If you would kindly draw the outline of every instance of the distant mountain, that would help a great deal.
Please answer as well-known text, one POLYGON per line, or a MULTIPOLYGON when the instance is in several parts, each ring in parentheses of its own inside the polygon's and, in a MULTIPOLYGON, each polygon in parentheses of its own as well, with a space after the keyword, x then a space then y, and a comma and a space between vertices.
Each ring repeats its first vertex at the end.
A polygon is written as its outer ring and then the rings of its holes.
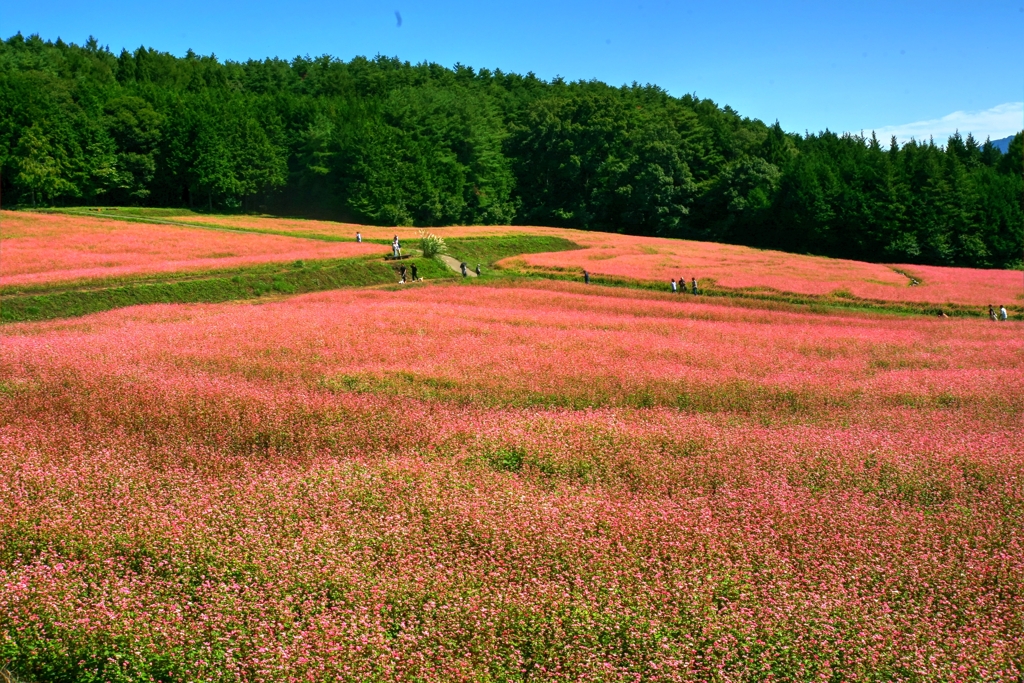
POLYGON ((1008 152, 1009 146, 1014 136, 1009 136, 1009 137, 991 142, 997 148, 1004 154, 1008 152))

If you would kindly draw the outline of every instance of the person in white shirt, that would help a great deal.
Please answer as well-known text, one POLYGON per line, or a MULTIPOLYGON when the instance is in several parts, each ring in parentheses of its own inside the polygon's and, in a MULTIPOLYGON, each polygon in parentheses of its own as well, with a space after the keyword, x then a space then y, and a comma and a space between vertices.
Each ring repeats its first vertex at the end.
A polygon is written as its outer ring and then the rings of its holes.
POLYGON ((361 234, 362 233, 357 231, 356 235, 356 239, 357 243, 361 243, 362 242, 362 238, 361 234))
POLYGON ((673 293, 677 293, 678 289, 677 288, 677 283, 674 277, 671 281, 671 290, 673 293))
POLYGON ((1007 321, 1008 319, 1008 314, 1006 309, 1005 306, 1001 305, 1000 308, 999 314, 1002 321, 1007 321))

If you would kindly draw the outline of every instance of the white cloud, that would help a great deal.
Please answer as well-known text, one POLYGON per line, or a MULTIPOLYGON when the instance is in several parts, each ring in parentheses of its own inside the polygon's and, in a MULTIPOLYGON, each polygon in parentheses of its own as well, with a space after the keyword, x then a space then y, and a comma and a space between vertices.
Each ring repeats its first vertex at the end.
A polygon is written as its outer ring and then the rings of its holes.
MULTIPOLYGON (((957 111, 938 119, 910 123, 901 125, 885 126, 873 129, 880 141, 887 142, 894 134, 901 144, 913 138, 920 142, 926 142, 933 136, 936 144, 944 145, 949 137, 958 130, 965 138, 969 132, 981 143, 988 137, 995 141, 1015 134, 1024 128, 1024 102, 1001 104, 986 110, 973 112, 957 111)), ((864 134, 869 137, 872 129, 865 129, 864 134)))

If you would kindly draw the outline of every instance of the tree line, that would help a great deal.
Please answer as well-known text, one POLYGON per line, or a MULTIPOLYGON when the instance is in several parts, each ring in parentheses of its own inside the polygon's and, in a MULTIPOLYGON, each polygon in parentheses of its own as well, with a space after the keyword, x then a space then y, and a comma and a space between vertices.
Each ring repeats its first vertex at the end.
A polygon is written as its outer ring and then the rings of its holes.
POLYGON ((0 43, 0 191, 5 205, 138 205, 315 216, 387 225, 533 224, 716 241, 865 260, 990 267, 1018 266, 1022 248, 1022 134, 1015 136, 1007 154, 970 136, 906 143, 826 131, 798 136, 693 95, 674 97, 652 84, 614 87, 598 82, 570 82, 458 65, 412 64, 391 58, 339 60, 326 56, 232 62, 188 52, 183 58, 145 47, 116 55, 92 38, 83 46, 18 34, 0 43))

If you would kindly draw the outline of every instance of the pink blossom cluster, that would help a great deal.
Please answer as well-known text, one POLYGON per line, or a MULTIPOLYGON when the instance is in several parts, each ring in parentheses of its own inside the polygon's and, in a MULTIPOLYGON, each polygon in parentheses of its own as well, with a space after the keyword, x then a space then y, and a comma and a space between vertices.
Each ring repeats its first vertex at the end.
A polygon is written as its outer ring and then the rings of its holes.
POLYGON ((413 680, 717 681, 862 680, 1000 681, 1020 678, 1024 643, 1024 444, 1020 439, 1024 345, 1016 325, 978 321, 822 316, 724 306, 654 294, 549 283, 534 287, 460 286, 319 293, 269 303, 139 307, 69 321, 5 326, 0 332, 0 650, 25 678, 224 681, 413 680))
POLYGON ((354 242, 336 243, 298 239, 285 236, 252 234, 156 224, 142 224, 100 218, 4 211, 0 215, 3 257, 0 261, 0 286, 19 285, 121 277, 138 275, 229 268, 268 262, 287 262, 304 259, 341 258, 383 253, 384 246, 354 242))

